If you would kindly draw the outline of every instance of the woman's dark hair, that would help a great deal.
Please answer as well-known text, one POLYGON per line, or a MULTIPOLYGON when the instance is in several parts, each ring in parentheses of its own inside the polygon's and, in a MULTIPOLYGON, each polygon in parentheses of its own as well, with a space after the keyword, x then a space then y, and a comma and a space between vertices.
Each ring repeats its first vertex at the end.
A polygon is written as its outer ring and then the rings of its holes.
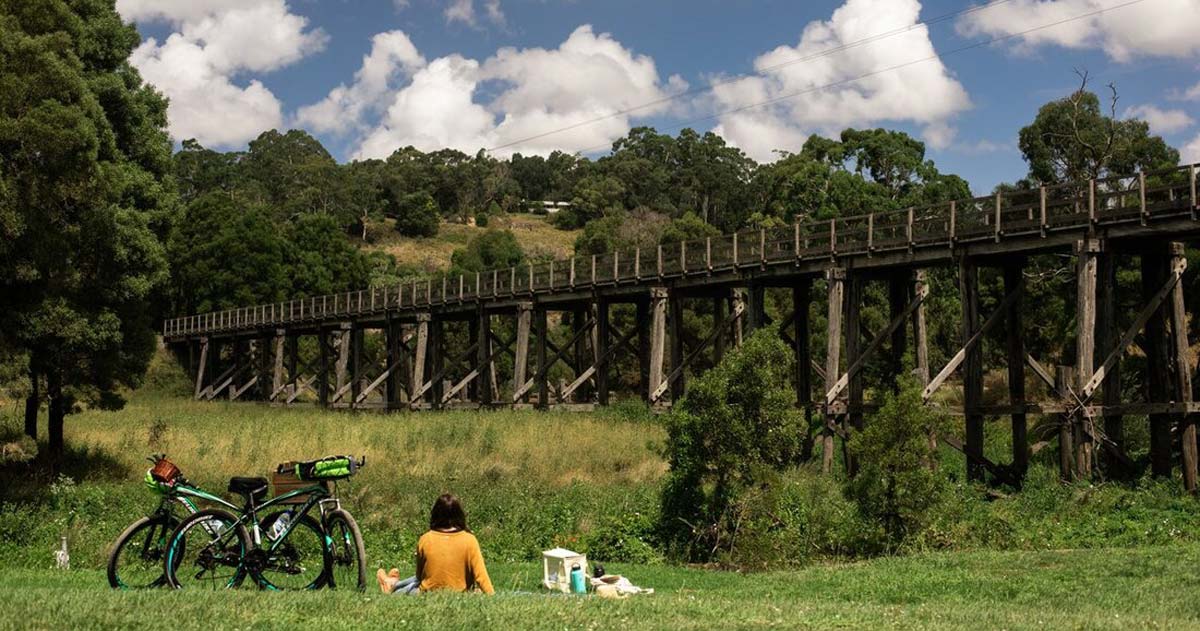
POLYGON ((440 496, 434 503, 431 510, 430 525, 430 530, 459 530, 468 531, 466 515, 461 503, 454 495, 446 493, 440 496))

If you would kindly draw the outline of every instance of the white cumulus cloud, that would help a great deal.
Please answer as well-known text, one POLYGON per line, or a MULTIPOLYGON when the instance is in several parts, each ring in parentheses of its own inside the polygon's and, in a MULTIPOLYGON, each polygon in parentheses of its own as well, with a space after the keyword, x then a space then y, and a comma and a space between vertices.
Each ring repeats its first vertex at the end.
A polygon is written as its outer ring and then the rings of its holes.
POLYGON ((318 103, 300 108, 296 119, 299 124, 319 133, 330 132, 342 133, 362 127, 364 115, 387 106, 386 100, 395 81, 410 77, 427 63, 406 34, 397 30, 377 34, 373 37, 371 50, 363 59, 360 69, 356 72, 354 82, 349 85, 343 84, 332 90, 326 98, 318 103))
MULTIPOLYGON (((478 27, 480 23, 474 0, 448 0, 443 13, 447 23, 461 22, 473 27, 478 27)), ((502 26, 506 24, 506 17, 500 5, 500 0, 483 0, 482 5, 485 16, 491 23, 502 26)))
POLYGON ((1170 94, 1170 98, 1177 100, 1200 101, 1200 82, 1199 82, 1185 90, 1170 94))
POLYGON ((195 138, 205 145, 228 147, 239 145, 283 123, 280 101, 258 79, 241 75, 269 72, 291 64, 324 47, 327 37, 318 29, 309 29, 307 18, 292 13, 284 0, 118 0, 117 7, 126 20, 166 22, 177 30, 162 41, 149 37, 134 52, 130 60, 146 79, 170 98, 168 114, 170 133, 177 139, 195 138))
POLYGON ((1052 45, 1077 49, 1093 48, 1102 50, 1112 59, 1123 63, 1139 56, 1191 57, 1200 51, 1200 3, 1195 0, 1152 0, 1113 9, 1078 19, 1071 18, 1088 15, 1117 4, 1111 0, 1013 0, 1009 2, 963 16, 957 23, 957 29, 963 36, 1013 36, 1019 48, 1027 51, 1042 45, 1052 45), (1028 30, 1055 23, 1052 27, 1029 32, 1028 30))
MULTIPOLYGON (((663 98, 687 86, 678 76, 662 81, 652 58, 634 53, 607 34, 598 34, 587 24, 576 29, 558 48, 504 48, 482 62, 455 55, 433 60, 415 72, 410 83, 386 94, 387 109, 376 125, 364 135, 355 157, 385 157, 396 149, 410 144, 424 150, 450 147, 469 152, 516 143, 499 151, 547 154, 556 149, 580 151, 607 145, 628 132, 634 118, 660 114, 670 106, 666 102, 627 114, 621 111, 663 98), (535 139, 529 137, 600 118, 605 120, 535 139), (481 91, 492 97, 481 99, 481 91)), ((340 95, 333 93, 317 107, 340 95)))
POLYGON ((775 150, 798 151, 808 132, 835 133, 848 126, 866 126, 882 121, 909 121, 922 126, 925 140, 935 147, 948 147, 954 139, 953 117, 971 106, 965 90, 938 58, 908 65, 904 63, 934 57, 936 53, 926 27, 918 24, 921 6, 918 0, 848 0, 826 21, 813 21, 805 27, 797 46, 780 46, 754 60, 756 75, 734 80, 720 78, 714 86, 713 99, 716 109, 723 112, 715 130, 758 160, 773 160, 775 150), (884 33, 899 32, 895 35, 828 54, 821 53, 884 33))
POLYGON ((1181 110, 1164 110, 1149 104, 1129 107, 1125 112, 1125 118, 1137 118, 1147 122, 1152 133, 1161 135, 1175 133, 1191 127, 1195 121, 1185 112, 1181 110))
POLYGON ((1181 163, 1188 164, 1200 163, 1200 134, 1199 134, 1181 150, 1181 163))

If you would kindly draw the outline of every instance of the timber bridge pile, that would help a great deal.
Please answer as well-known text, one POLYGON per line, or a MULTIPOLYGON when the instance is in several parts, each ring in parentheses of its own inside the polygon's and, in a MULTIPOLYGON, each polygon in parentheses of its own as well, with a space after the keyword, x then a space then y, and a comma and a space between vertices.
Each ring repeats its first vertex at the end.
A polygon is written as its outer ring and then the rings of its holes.
POLYGON ((797 402, 811 414, 823 414, 825 466, 830 467, 835 439, 864 426, 863 366, 879 354, 897 371, 910 342, 927 401, 956 372, 961 377, 965 437, 944 436, 942 440, 965 453, 969 477, 1019 483, 1029 463, 1028 415, 1057 417, 1062 471, 1067 478, 1088 475, 1100 461, 1112 469, 1133 467, 1122 443, 1124 415, 1149 416, 1151 470, 1169 476, 1178 452, 1186 488, 1196 489, 1197 447, 1184 300, 1184 241, 1200 236, 1196 164, 1169 170, 1063 184, 917 208, 802 222, 783 229, 761 229, 670 245, 528 265, 468 275, 425 278, 367 290, 176 318, 165 322, 163 334, 194 377, 196 399, 253 398, 280 404, 314 401, 320 406, 360 409, 435 409, 450 405, 550 407, 609 403, 612 365, 627 352, 640 365, 639 395, 659 406, 683 396, 687 372, 701 353, 719 355, 746 332, 765 325, 764 290, 773 287, 791 288, 793 310, 779 330, 795 351, 797 402), (1024 349, 1022 307, 1027 257, 1050 252, 1073 256, 1077 291, 1075 366, 1047 369, 1024 349), (941 370, 930 370, 925 329, 926 269, 958 266, 961 345, 941 370), (985 406, 983 337, 1003 322, 1009 402, 985 406), (1147 357, 1144 401, 1121 400, 1121 359, 1137 335, 1147 357), (829 300, 824 366, 817 365, 810 352, 810 309, 815 281, 821 281, 829 300), (1012 417, 1012 462, 1002 465, 983 456, 985 418, 1012 417), (864 334, 861 320, 865 285, 886 283, 891 323, 875 335, 864 334), (682 307, 689 300, 713 301, 713 328, 700 343, 685 344, 682 307), (979 268, 1002 268, 1005 295, 994 313, 980 312, 979 268), (1114 272, 1121 257, 1137 257, 1142 277, 1140 297, 1119 296, 1114 272), (549 335, 548 316, 570 313, 570 340, 557 346, 549 335), (619 304, 635 305, 636 323, 623 333, 611 321, 610 308, 619 304), (368 332, 385 340, 379 361, 364 361, 363 337, 368 332), (1036 375, 1048 394, 1039 402, 1026 397, 1026 374, 1036 375), (550 369, 560 363, 573 378, 551 388, 550 369), (513 318, 513 339, 505 339, 493 329, 500 318, 513 318), (447 342, 450 327, 466 328, 465 345, 447 342), (301 338, 315 339, 315 350, 301 363, 301 338), (511 374, 498 375, 497 357, 511 356, 511 374), (1141 306, 1129 314, 1117 307, 1133 302, 1141 306))

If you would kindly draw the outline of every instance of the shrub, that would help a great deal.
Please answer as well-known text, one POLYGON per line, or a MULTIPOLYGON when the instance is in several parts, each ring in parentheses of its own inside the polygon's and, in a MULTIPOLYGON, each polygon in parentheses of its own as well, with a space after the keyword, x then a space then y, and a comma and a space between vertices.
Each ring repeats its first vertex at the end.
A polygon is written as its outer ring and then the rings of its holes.
POLYGON ((774 330, 764 329, 751 336, 741 348, 728 355, 722 363, 695 380, 690 390, 667 419, 666 454, 670 468, 662 498, 663 535, 679 555, 708 560, 721 551, 732 551, 745 511, 754 509, 741 500, 749 493, 760 493, 775 483, 777 473, 791 467, 799 455, 805 430, 802 416, 794 405, 794 393, 789 386, 792 355, 774 330))
POLYGON ((900 542, 910 533, 918 531, 928 520, 930 510, 938 503, 945 485, 945 477, 931 466, 937 456, 929 441, 929 435, 940 433, 947 422, 941 413, 924 405, 919 384, 912 377, 901 377, 899 390, 894 393, 887 390, 881 393, 881 406, 864 429, 853 436, 848 445, 851 454, 859 464, 859 471, 846 484, 846 492, 858 505, 864 515, 880 524, 892 542, 900 542))
POLYGON ((405 236, 420 237, 431 237, 437 234, 440 221, 440 214, 437 206, 432 197, 426 192, 417 192, 401 196, 393 202, 389 200, 389 211, 396 219, 396 230, 405 236))
POLYGON ((607 517, 583 536, 581 549, 594 562, 618 562, 650 564, 663 562, 663 557, 656 547, 656 537, 657 515, 639 512, 631 512, 607 517))

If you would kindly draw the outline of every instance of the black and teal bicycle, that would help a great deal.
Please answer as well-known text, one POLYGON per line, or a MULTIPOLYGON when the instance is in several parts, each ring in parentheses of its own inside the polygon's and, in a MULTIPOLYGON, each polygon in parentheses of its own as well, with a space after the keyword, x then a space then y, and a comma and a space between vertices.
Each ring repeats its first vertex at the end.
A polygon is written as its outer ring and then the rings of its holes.
POLYGON ((110 586, 116 589, 159 587, 168 584, 162 564, 168 539, 182 521, 180 515, 190 515, 199 512, 197 501, 220 505, 236 510, 234 505, 190 483, 178 468, 163 454, 155 454, 148 459, 154 464, 145 474, 145 485, 159 497, 158 506, 152 513, 133 522, 121 533, 111 548, 107 565, 107 575, 110 586))
POLYGON ((248 575, 259 588, 277 590, 332 588, 363 590, 366 584, 365 551, 360 530, 353 516, 342 507, 336 491, 338 481, 354 475, 366 462, 340 456, 302 463, 285 463, 276 470, 276 496, 267 500, 268 480, 260 477, 235 477, 230 480, 228 490, 244 499, 241 510, 222 500, 222 507, 197 511, 181 521, 168 538, 161 566, 167 584, 180 589, 228 589, 240 585, 248 575), (285 482, 289 490, 279 492, 285 482))

